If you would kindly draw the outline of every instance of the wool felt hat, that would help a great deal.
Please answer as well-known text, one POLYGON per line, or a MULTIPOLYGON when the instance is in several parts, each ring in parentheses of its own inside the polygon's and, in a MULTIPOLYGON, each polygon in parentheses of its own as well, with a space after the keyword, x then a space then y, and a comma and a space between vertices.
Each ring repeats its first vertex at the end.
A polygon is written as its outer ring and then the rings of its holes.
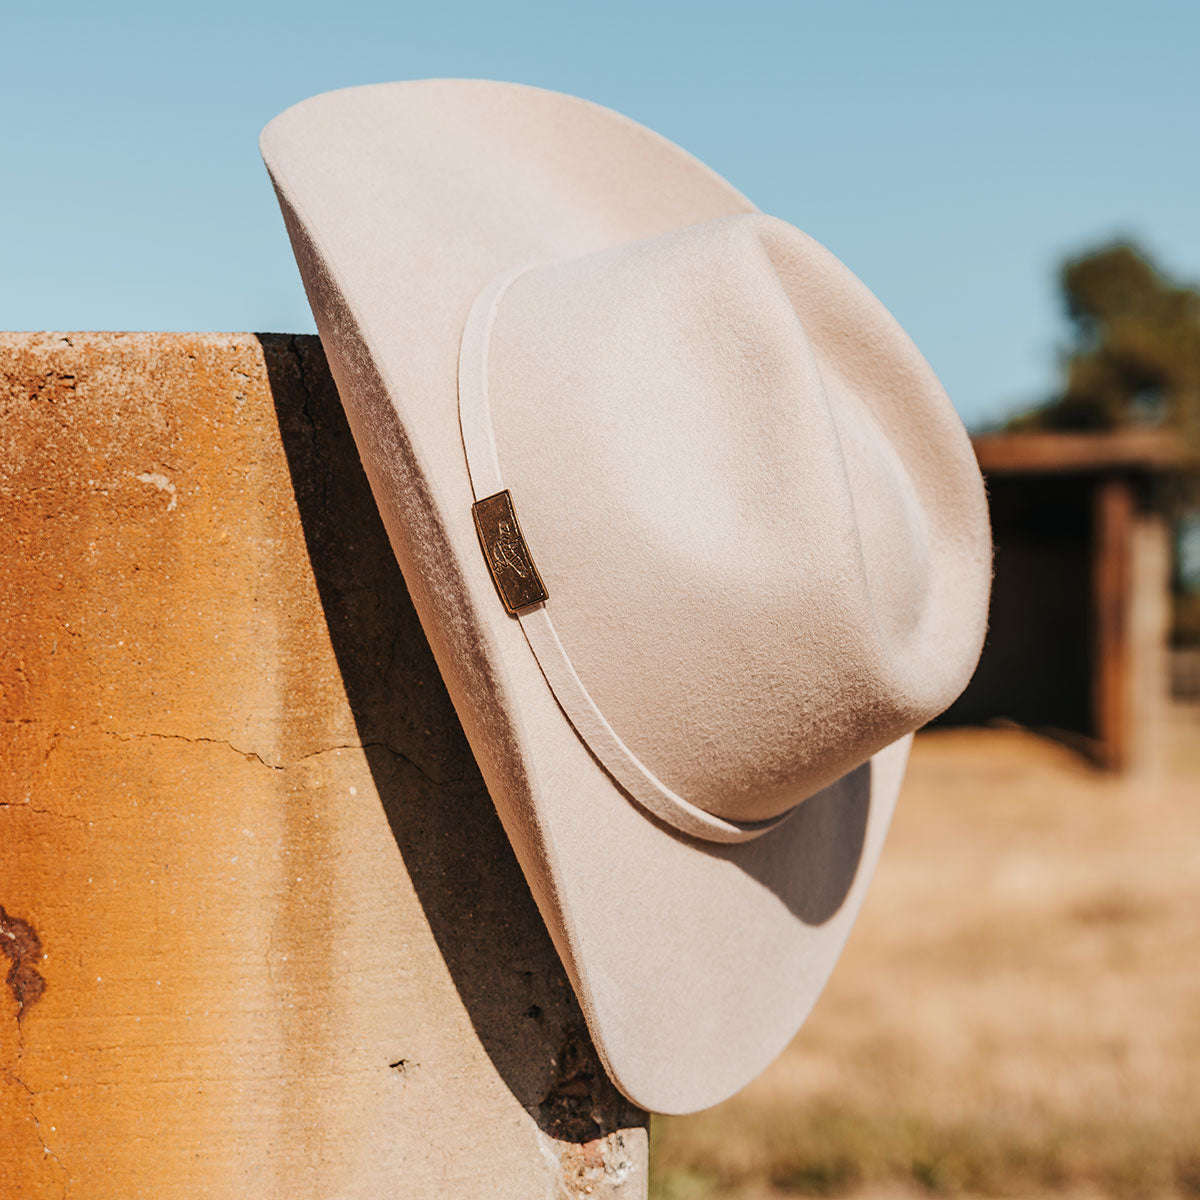
POLYGON ((574 987, 605 1068, 629 1099, 655 1112, 689 1112, 725 1099, 763 1069, 794 1035, 826 982, 862 902, 897 798, 912 732, 957 697, 975 668, 985 629, 992 554, 983 486, 968 438, 932 371, 884 307, 826 250, 789 224, 760 213, 737 190, 680 148, 617 113, 566 95, 496 81, 434 80, 353 88, 306 99, 268 124, 260 141, 340 396, 402 573, 498 812, 574 987))

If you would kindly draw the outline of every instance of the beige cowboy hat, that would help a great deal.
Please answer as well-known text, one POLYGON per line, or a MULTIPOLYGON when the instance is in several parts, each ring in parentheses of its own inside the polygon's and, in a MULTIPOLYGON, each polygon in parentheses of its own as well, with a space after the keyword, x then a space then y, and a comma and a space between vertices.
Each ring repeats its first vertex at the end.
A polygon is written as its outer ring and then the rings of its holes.
POLYGON ((351 88, 306 100, 271 121, 260 139, 332 371, 397 560, 499 814, 569 975, 607 1071, 634 1103, 671 1114, 716 1104, 758 1074, 792 1038, 825 984, 865 895, 897 797, 912 731, 948 706, 971 677, 983 639, 990 577, 990 540, 982 482, 965 432, 930 368, 878 300, 830 253, 790 225, 767 216, 685 151, 621 115, 577 98, 504 82, 433 80, 351 88))

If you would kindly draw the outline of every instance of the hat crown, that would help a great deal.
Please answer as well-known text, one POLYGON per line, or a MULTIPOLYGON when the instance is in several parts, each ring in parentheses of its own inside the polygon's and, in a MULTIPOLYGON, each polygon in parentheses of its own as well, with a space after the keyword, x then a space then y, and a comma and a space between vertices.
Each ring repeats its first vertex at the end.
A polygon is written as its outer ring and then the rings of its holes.
POLYGON ((983 642, 991 551, 982 483, 965 431, 928 365, 879 302, 828 251, 783 221, 748 213, 726 217, 585 256, 533 266, 503 293, 490 329, 486 385, 497 455, 531 553, 550 593, 545 607, 579 681, 622 742, 667 788, 708 813, 739 822, 775 817, 946 708, 970 678, 983 642))

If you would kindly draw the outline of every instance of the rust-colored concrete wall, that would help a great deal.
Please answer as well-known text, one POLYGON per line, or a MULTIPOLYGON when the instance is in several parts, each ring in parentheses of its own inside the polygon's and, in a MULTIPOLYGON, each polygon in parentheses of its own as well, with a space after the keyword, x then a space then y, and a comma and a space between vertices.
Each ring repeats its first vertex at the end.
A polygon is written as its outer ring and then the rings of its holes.
POLYGON ((316 340, 292 337, 0 334, 0 752, 0 1196, 94 1200, 215 1196, 312 1198, 642 1196, 646 1178, 645 1118, 622 1101, 603 1076, 552 948, 495 817, 402 586, 316 340))

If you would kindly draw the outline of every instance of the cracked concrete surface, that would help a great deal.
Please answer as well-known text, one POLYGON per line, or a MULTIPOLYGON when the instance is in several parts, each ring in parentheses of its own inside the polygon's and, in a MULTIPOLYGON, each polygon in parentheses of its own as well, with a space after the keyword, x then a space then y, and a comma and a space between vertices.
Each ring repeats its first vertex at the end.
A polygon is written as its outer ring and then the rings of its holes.
POLYGON ((645 1117, 620 1099, 600 1070, 569 988, 495 818, 399 579, 315 338, 281 335, 1 334, 0 347, 0 548, 7 579, 0 601, 0 974, 0 1195, 32 1200, 251 1194, 263 1197, 640 1197, 646 1189, 645 1117))

